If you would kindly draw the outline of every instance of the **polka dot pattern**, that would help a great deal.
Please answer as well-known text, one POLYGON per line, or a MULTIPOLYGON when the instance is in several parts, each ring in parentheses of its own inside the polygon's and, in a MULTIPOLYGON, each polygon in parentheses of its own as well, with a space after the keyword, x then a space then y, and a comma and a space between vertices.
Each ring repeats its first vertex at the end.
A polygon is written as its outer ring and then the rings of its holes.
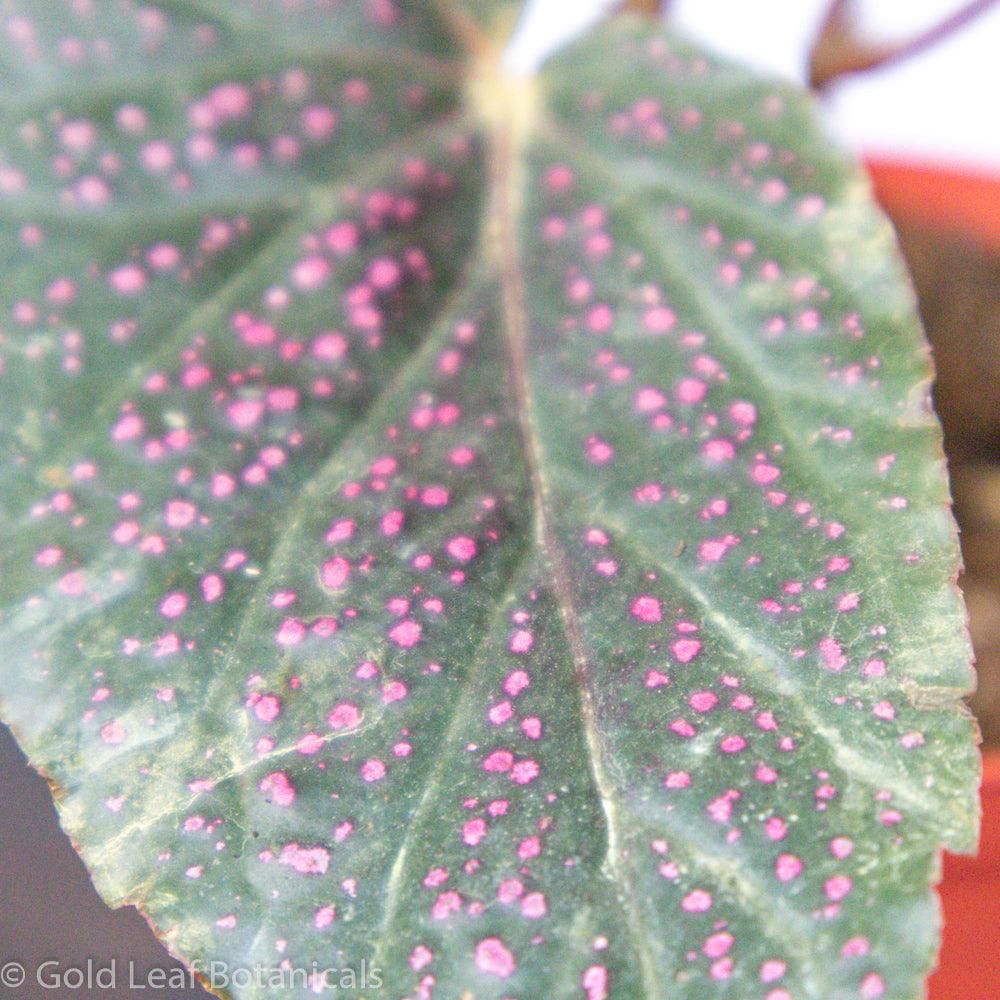
POLYGON ((976 767, 970 722, 956 705, 971 683, 937 424, 927 404, 928 359, 890 236, 854 171, 827 148, 801 96, 709 59, 650 25, 620 18, 552 61, 530 92, 530 116, 485 114, 463 53, 512 20, 512 4, 226 0, 203 6, 11 2, 3 44, 17 96, 0 102, 0 553, 0 709, 57 789, 62 820, 110 903, 138 903, 171 949, 191 961, 303 971, 280 996, 321 994, 316 968, 378 966, 385 996, 418 1000, 461 998, 901 998, 915 995, 934 948, 936 855, 942 845, 970 847, 976 767))

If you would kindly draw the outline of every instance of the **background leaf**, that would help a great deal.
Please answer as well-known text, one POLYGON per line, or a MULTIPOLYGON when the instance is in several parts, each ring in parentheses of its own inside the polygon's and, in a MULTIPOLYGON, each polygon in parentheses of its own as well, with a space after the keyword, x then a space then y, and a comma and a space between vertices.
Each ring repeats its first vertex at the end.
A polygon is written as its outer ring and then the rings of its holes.
MULTIPOLYGON (((972 847, 977 759, 959 696, 972 685, 937 424, 927 405, 928 360, 889 235, 854 171, 825 145, 803 96, 714 61, 644 22, 620 19, 558 57, 533 81, 499 74, 486 40, 513 8, 400 6, 385 1, 281 11, 262 3, 69 6, 22 4, 9 16, 2 137, 3 370, 3 716, 56 787, 63 821, 109 902, 140 904, 170 948, 191 961, 268 969, 378 966, 391 996, 913 997, 934 953, 936 851, 972 847), (453 36, 477 48, 471 66, 453 36)), ((232 992, 252 998, 282 992, 253 983, 232 992)))

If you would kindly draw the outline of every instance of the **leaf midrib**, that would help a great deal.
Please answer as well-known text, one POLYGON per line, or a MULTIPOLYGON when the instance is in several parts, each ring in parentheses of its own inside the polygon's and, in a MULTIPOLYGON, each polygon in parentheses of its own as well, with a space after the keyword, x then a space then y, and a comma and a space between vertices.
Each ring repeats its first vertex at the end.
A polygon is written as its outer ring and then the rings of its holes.
POLYGON ((502 325, 509 364, 508 378, 513 395, 532 492, 536 544, 550 571, 552 592, 560 611, 564 633, 573 661, 573 674, 578 688, 580 715, 595 790, 605 816, 607 847, 603 868, 616 893, 629 929, 629 937, 637 955, 640 976, 648 1000, 667 1000, 649 943, 650 936, 641 910, 633 899, 623 846, 621 808, 597 722, 592 676, 592 658, 573 596, 570 572, 551 514, 550 489, 545 470, 533 391, 529 377, 528 350, 529 326, 527 314, 525 275, 521 252, 520 227, 524 213, 525 162, 524 147, 531 135, 496 116, 487 135, 488 182, 487 207, 482 231, 484 239, 496 238, 498 251, 495 255, 501 286, 502 325))

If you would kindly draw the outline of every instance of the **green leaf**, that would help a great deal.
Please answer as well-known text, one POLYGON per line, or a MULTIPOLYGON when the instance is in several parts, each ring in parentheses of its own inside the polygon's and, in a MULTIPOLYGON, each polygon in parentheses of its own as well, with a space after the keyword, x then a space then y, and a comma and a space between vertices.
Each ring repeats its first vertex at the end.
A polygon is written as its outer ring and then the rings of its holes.
POLYGON ((314 996, 316 968, 355 970, 337 995, 454 998, 914 998, 937 947, 937 852, 974 845, 977 754, 961 696, 972 683, 938 425, 928 405, 929 360, 889 230, 856 170, 825 141, 806 96, 710 58, 651 23, 619 16, 527 79, 504 75, 497 41, 514 5, 170 0, 154 7, 20 0, 7 6, 0 136, 2 643, 1 712, 55 790, 63 822, 109 903, 140 905, 167 946, 239 997, 314 996))

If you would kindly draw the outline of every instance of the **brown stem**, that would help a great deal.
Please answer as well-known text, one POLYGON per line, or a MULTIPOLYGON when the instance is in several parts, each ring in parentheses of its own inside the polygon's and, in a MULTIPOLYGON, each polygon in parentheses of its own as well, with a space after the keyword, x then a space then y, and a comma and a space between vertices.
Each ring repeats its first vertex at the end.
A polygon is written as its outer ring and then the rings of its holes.
POLYGON ((940 42, 995 6, 999 0, 973 0, 948 18, 906 43, 898 47, 888 61, 893 62, 906 58, 940 42))
POLYGON ((667 6, 668 0, 626 0, 625 7, 627 11, 653 17, 659 17, 667 6))
POLYGON ((947 18, 923 32, 904 42, 892 44, 874 44, 861 37, 850 13, 850 0, 833 0, 813 49, 810 67, 810 84, 819 91, 840 77, 884 68, 914 56, 941 42, 996 5, 1000 0, 972 0, 947 18))

